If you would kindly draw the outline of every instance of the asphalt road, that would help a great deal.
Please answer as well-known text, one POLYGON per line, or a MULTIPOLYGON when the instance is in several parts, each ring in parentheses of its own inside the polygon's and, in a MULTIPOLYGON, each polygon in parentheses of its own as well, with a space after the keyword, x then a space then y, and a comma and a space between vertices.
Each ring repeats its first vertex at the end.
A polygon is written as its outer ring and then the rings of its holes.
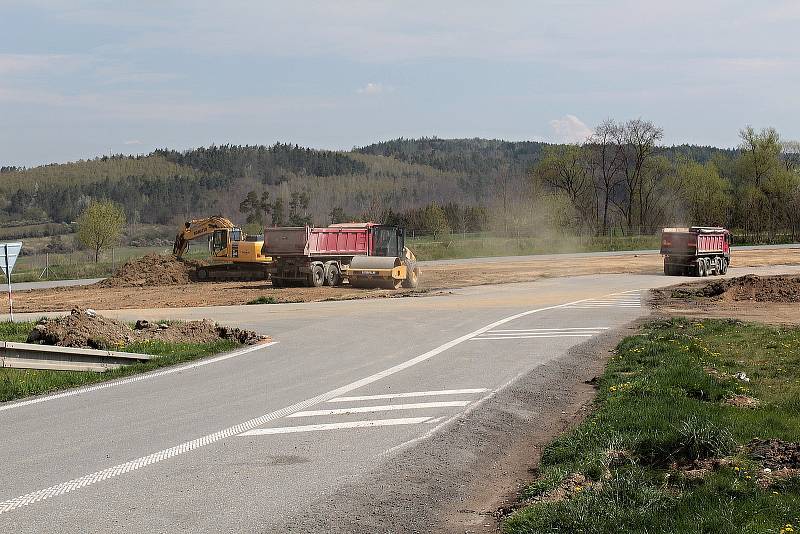
MULTIPOLYGON (((648 313, 642 299, 645 289, 675 283, 677 279, 647 275, 600 275, 465 289, 434 297, 255 306, 158 310, 124 310, 107 314, 123 318, 209 318, 273 335, 276 344, 172 369, 53 396, 0 405, 0 458, 0 532, 270 532, 309 531, 300 520, 328 497, 351 484, 368 487, 396 455, 412 451, 427 439, 470 417, 471 412, 515 381, 542 371, 578 344, 648 313)), ((799 272, 797 267, 748 269, 757 273, 799 272)), ((425 469, 399 475, 424 478, 425 469)))

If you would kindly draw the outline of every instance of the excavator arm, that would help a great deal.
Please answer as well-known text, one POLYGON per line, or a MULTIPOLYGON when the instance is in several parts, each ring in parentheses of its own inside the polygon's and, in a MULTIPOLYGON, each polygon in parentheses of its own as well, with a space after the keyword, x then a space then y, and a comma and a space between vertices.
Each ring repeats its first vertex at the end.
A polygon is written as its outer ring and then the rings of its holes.
POLYGON ((229 219, 219 216, 213 216, 207 218, 191 220, 186 222, 183 227, 176 236, 173 250, 173 254, 180 259, 187 249, 189 242, 194 239, 211 234, 217 229, 232 228, 236 227, 229 219))

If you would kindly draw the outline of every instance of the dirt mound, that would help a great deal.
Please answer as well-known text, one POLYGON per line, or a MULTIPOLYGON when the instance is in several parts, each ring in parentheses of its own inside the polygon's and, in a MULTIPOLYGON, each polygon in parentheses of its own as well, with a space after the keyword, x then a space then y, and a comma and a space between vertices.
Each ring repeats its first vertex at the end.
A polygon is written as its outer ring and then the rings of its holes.
POLYGON ((243 344, 256 344, 270 339, 255 332, 222 326, 208 320, 182 322, 178 323, 154 323, 142 320, 138 321, 133 328, 124 323, 100 316, 89 310, 75 308, 68 316, 52 319, 42 319, 30 333, 27 342, 70 347, 104 349, 111 350, 133 342, 159 340, 158 341, 203 343, 217 341, 221 339, 231 340, 243 344))
POLYGON ((777 439, 753 439, 747 444, 747 448, 752 458, 761 462, 765 468, 774 470, 787 469, 796 469, 800 468, 800 443, 789 442, 777 439))
POLYGON ((171 255, 160 255, 151 253, 139 258, 130 260, 124 264, 110 277, 98 283, 99 287, 128 287, 147 286, 180 285, 187 284, 193 281, 194 271, 198 267, 206 264, 196 260, 178 259, 171 255))
POLYGON ((735 301, 747 301, 792 303, 800 301, 800 276, 785 275, 760 277, 756 275, 748 275, 740 277, 715 281, 699 286, 695 284, 680 286, 672 289, 672 297, 677 298, 705 298, 714 300, 735 301))

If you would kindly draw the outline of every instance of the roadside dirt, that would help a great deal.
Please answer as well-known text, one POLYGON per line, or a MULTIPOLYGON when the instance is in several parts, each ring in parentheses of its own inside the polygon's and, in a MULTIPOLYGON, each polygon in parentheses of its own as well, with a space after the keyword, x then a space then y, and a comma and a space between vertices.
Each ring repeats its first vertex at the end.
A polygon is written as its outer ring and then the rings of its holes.
POLYGON ((114 275, 98 283, 97 286, 103 288, 164 286, 190 284, 194 269, 205 264, 205 262, 193 260, 179 260, 171 255, 160 255, 152 253, 139 258, 128 261, 119 268, 114 275))
MULTIPOLYGON (((22 312, 66 311, 78 306, 99 309, 159 308, 232 305, 245 304, 260 297, 271 298, 277 303, 288 302, 307 302, 421 295, 431 291, 487 284, 533 281, 540 278, 615 273, 657 274, 662 272, 662 258, 658 255, 627 254, 618 256, 555 259, 551 258, 501 262, 477 261, 466 266, 461 264, 427 266, 423 268, 420 288, 416 290, 359 289, 346 286, 334 288, 273 288, 269 282, 243 282, 191 283, 183 282, 185 274, 169 266, 162 270, 157 261, 152 262, 155 280, 168 280, 157 285, 148 285, 138 266, 130 273, 122 276, 121 280, 89 286, 25 291, 16 292, 14 300, 15 311, 22 312)), ((785 264, 800 265, 800 248, 736 252, 734 266, 750 267, 785 264)))
POLYGON ((795 325, 800 324, 800 276, 792 275, 766 276, 748 275, 724 280, 705 280, 660 289, 652 290, 651 304, 658 313, 669 316, 682 316, 702 318, 728 318, 774 324, 795 325))
POLYGON ((103 317, 89 310, 74 308, 68 316, 52 319, 42 319, 30 332, 27 342, 70 347, 104 349, 110 350, 130 343, 153 340, 175 342, 207 343, 223 339, 235 341, 242 344, 255 344, 268 341, 268 337, 250 331, 220 326, 210 320, 192 321, 177 323, 153 323, 143 320, 137 321, 133 328, 122 322, 103 317))

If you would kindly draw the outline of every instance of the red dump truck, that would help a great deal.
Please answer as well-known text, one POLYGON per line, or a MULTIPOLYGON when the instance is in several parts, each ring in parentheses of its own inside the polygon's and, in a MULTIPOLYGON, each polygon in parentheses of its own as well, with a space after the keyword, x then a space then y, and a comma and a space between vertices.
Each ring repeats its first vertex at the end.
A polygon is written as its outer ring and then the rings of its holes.
POLYGON ((730 262, 730 252, 731 236, 729 231, 720 227, 692 227, 688 228, 666 228, 662 229, 661 253, 664 257, 664 274, 670 276, 706 276, 712 274, 718 275, 726 273, 730 262))
POLYGON ((403 228, 372 223, 333 224, 328 227, 287 227, 265 228, 262 254, 272 257, 272 262, 267 268, 274 287, 281 287, 289 285, 322 286, 337 286, 347 282, 355 287, 412 288, 418 285, 420 271, 413 253, 405 247, 405 233, 403 228))

